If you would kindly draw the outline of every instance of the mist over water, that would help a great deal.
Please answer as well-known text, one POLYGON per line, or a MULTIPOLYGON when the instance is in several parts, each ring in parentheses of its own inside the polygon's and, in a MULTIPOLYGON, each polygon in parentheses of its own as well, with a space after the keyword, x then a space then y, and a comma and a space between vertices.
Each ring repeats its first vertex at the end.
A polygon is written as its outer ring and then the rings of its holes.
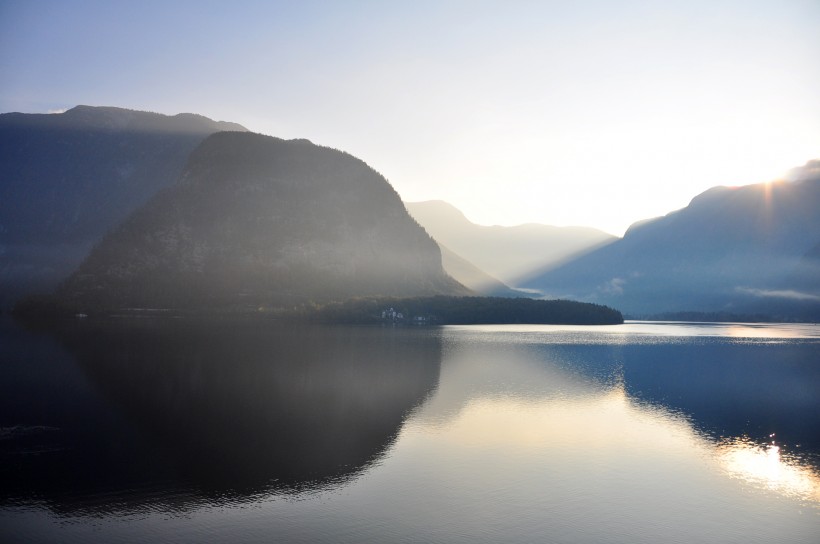
POLYGON ((274 322, 167 320, 144 319, 102 324, 80 322, 52 334, 29 332, 3 322, 0 352, 0 451, 4 484, 0 498, 0 532, 15 539, 112 542, 134 540, 189 542, 220 538, 236 541, 637 542, 816 542, 820 521, 820 329, 810 325, 725 325, 634 323, 606 327, 480 326, 429 328, 283 326, 274 322))

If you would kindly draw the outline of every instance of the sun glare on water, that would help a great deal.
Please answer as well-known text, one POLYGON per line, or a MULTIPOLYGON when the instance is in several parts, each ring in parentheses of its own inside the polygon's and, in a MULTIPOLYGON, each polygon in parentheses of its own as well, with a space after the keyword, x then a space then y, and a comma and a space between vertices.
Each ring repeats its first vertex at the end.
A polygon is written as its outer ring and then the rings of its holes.
MULTIPOLYGON (((631 399, 619 383, 608 391, 597 394, 581 395, 570 400, 562 395, 538 401, 502 397, 471 401, 448 423, 447 448, 450 454, 457 450, 481 448, 487 451, 503 451, 505 459, 549 458, 552 466, 585 458, 591 464, 601 463, 625 474, 635 468, 631 463, 645 463, 653 468, 638 469, 644 482, 656 479, 661 472, 670 486, 687 486, 682 480, 674 484, 679 468, 699 459, 707 459, 717 473, 759 489, 820 506, 820 473, 798 456, 786 453, 772 441, 763 445, 746 437, 715 440, 694 429, 686 417, 661 407, 637 402, 631 399), (659 453, 666 461, 658 463, 659 453)), ((590 476, 578 474, 578 486, 590 476)), ((598 473, 604 479, 615 476, 598 473)), ((637 481, 625 485, 644 485, 637 481)))
POLYGON ((820 476, 810 468, 782 453, 780 447, 773 442, 765 445, 757 444, 746 438, 737 438, 720 442, 717 447, 717 456, 722 466, 730 476, 744 480, 756 486, 761 486, 781 494, 820 503, 820 476))

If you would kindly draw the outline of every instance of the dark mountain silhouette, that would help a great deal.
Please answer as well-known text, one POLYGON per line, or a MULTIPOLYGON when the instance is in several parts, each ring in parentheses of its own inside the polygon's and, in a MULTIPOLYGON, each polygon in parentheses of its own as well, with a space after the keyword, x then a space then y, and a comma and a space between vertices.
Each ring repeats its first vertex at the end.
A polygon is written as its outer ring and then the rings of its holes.
POLYGON ((546 294, 612 305, 629 314, 650 314, 679 311, 762 313, 786 318, 815 319, 820 315, 820 262, 817 258, 820 237, 820 161, 812 161, 805 166, 797 179, 737 187, 715 187, 695 197, 687 207, 664 216, 632 225, 622 239, 552 270, 532 275, 522 285, 540 290, 546 294))
POLYGON ((439 247, 407 213, 397 193, 384 178, 360 160, 345 153, 315 145, 306 140, 285 140, 251 133, 225 132, 209 136, 192 154, 179 182, 159 193, 101 241, 73 275, 59 289, 57 299, 75 308, 108 309, 131 307, 180 309, 286 307, 301 303, 370 295, 465 294, 469 291, 443 272, 439 247))
POLYGON ((809 249, 802 257, 793 271, 784 282, 784 286, 790 287, 802 292, 820 294, 820 240, 819 242, 809 249))
POLYGON ((61 114, 34 114, 8 113, 0 115, 0 305, 7 305, 12 299, 28 292, 50 290, 80 264, 93 244, 160 189, 173 183, 178 177, 191 151, 207 136, 218 131, 246 131, 244 127, 233 123, 219 122, 194 114, 165 115, 107 107, 78 106, 61 114))
MULTIPOLYGON (((158 504, 224 503, 227 496, 238 502, 274 492, 287 494, 331 488, 355 479, 380 459, 395 440, 409 412, 423 402, 438 385, 442 348, 439 338, 411 328, 386 330, 371 327, 307 326, 280 321, 237 319, 141 319, 68 321, 38 342, 37 365, 11 357, 0 371, 15 379, 0 382, 0 423, 5 433, 0 444, 0 505, 32 502, 69 515, 132 510, 158 504)), ((0 328, 0 351, 24 344, 32 333, 0 328)))
POLYGON ((596 229, 583 227, 559 227, 536 224, 528 224, 511 227, 477 225, 471 222, 458 209, 443 201, 427 201, 423 202, 406 203, 407 210, 437 241, 488 274, 513 287, 523 287, 518 280, 534 271, 554 267, 568 259, 615 240, 615 237, 596 229))

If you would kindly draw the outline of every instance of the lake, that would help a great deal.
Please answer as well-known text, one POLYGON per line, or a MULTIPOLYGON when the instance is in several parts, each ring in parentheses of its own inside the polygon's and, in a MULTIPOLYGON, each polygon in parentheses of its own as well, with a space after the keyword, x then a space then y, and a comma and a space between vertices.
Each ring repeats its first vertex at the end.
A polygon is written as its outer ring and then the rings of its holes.
POLYGON ((820 326, 804 324, 712 324, 633 322, 615 326, 512 326, 382 327, 313 326, 244 320, 147 319, 78 320, 51 332, 25 330, 7 320, 0 323, 0 534, 2 542, 460 542, 639 543, 820 542, 820 326))

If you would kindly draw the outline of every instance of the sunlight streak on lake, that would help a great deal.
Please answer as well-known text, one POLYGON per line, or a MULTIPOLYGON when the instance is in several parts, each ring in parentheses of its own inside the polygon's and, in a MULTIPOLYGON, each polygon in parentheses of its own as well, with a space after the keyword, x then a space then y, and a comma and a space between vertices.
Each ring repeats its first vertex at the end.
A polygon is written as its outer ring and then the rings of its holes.
MULTIPOLYGON (((621 385, 601 393, 540 401, 514 397, 478 399, 470 402, 445 426, 435 425, 426 428, 441 434, 442 443, 452 450, 475 451, 494 451, 497 456, 531 463, 537 458, 546 463, 580 463, 576 477, 585 478, 587 469, 596 471, 603 465, 609 468, 603 478, 613 478, 618 471, 627 471, 641 478, 657 478, 659 469, 672 472, 686 465, 693 467, 703 462, 718 479, 726 475, 758 488, 820 505, 820 477, 817 470, 795 455, 783 455, 777 445, 757 443, 749 438, 715 440, 694 429, 687 417, 658 406, 636 402, 627 395, 621 385), (647 460, 646 470, 636 469, 637 460, 647 460)), ((664 482, 674 481, 673 474, 664 474, 664 482)))
POLYGON ((716 449, 717 458, 728 474, 759 487, 769 489, 781 494, 820 504, 820 475, 818 471, 795 457, 783 455, 779 446, 772 444, 758 444, 745 437, 718 442, 716 449))

